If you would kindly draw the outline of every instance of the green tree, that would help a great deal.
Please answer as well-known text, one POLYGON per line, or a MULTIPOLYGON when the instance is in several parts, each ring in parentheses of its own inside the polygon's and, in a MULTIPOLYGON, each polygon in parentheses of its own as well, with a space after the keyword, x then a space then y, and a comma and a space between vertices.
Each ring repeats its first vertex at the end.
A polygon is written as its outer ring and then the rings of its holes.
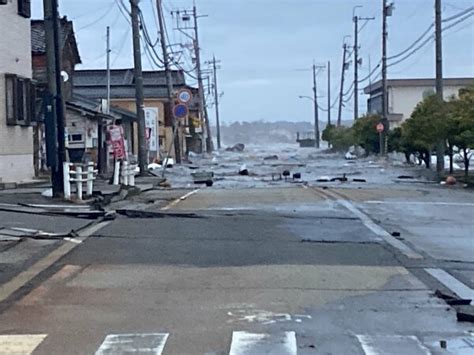
POLYGON ((380 117, 376 115, 366 115, 361 117, 354 123, 353 128, 354 143, 364 148, 367 154, 374 153, 378 153, 380 150, 379 139, 379 135, 376 129, 377 124, 380 122, 380 117))
POLYGON ((354 145, 354 141, 353 132, 352 128, 342 126, 340 127, 336 127, 332 125, 328 125, 323 132, 322 137, 323 140, 328 142, 334 151, 346 151, 350 146, 354 145))
POLYGON ((431 153, 435 147, 436 142, 447 139, 447 129, 449 125, 447 118, 447 106, 445 102, 439 100, 435 95, 426 98, 417 105, 410 118, 402 124, 402 137, 401 141, 403 149, 406 153, 410 152, 410 154, 416 152, 425 163, 426 167, 430 169, 431 163, 431 153))
POLYGON ((448 141, 449 148, 451 149, 451 155, 454 146, 458 147, 462 152, 465 175, 468 176, 469 171, 470 159, 473 155, 474 143, 474 87, 463 89, 459 90, 459 98, 453 100, 448 104, 450 105, 449 120, 450 126, 448 130, 449 134, 448 141))

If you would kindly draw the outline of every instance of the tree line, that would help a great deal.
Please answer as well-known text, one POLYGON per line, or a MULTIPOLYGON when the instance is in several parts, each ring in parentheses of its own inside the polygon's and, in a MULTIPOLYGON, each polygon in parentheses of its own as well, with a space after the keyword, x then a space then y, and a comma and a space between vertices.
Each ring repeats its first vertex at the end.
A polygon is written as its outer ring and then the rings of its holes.
MULTIPOLYGON (((446 153, 449 157, 450 162, 449 171, 453 174, 453 163, 455 154, 459 154, 463 160, 465 175, 468 176, 470 159, 474 153, 474 87, 459 90, 458 97, 453 97, 446 101, 440 100, 434 95, 427 97, 416 106, 410 118, 403 122, 402 126, 390 130, 387 135, 387 147, 389 152, 399 152, 404 154, 408 163, 412 163, 412 156, 420 163, 424 163, 427 168, 431 168, 431 155, 438 141, 445 141, 446 153)), ((333 151, 345 151, 352 146, 361 146, 369 154, 377 154, 380 150, 379 136, 376 130, 376 126, 380 121, 380 115, 365 115, 357 120, 352 127, 338 127, 331 125, 327 126, 323 132, 322 139, 328 142, 333 151)))

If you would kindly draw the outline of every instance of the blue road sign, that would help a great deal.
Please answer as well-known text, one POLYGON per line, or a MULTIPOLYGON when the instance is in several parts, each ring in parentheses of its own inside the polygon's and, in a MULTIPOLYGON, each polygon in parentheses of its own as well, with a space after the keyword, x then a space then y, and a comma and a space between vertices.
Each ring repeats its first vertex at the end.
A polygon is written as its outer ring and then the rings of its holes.
POLYGON ((179 105, 174 106, 173 112, 174 116, 176 119, 180 119, 185 118, 188 114, 188 108, 186 105, 182 104, 177 104, 179 105))

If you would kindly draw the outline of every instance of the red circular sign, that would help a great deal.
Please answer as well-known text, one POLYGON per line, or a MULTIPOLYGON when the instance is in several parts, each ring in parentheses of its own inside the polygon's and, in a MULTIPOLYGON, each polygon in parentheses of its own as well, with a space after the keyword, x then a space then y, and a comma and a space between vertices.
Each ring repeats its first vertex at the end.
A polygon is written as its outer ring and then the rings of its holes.
POLYGON ((384 130, 384 125, 382 123, 378 123, 380 124, 377 124, 376 128, 378 133, 382 133, 384 130))

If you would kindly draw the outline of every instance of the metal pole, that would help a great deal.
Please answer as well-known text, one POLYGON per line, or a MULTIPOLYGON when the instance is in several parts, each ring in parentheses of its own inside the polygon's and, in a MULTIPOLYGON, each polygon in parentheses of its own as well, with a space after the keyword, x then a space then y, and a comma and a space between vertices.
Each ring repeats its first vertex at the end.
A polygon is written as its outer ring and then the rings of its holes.
POLYGON ((107 50, 106 48, 107 55, 107 60, 106 58, 107 66, 107 105, 106 114, 110 114, 111 88, 111 82, 110 61, 110 55, 111 51, 110 44, 110 28, 111 27, 107 26, 107 32, 106 30, 107 40, 107 50))
POLYGON ((176 163, 179 164, 181 163, 181 154, 180 139, 179 134, 173 134, 178 130, 178 126, 175 118, 173 112, 174 101, 173 90, 173 85, 172 74, 170 68, 170 62, 167 47, 165 33, 165 24, 163 15, 162 0, 156 0, 157 11, 160 31, 160 40, 162 49, 164 66, 165 68, 167 89, 168 97, 168 101, 166 107, 166 115, 171 118, 174 144, 176 163))
MULTIPOLYGON (((389 5, 387 5, 387 0, 382 0, 383 5, 383 9, 382 40, 382 113, 381 122, 384 126, 384 132, 382 136, 383 141, 385 141, 385 136, 389 129, 388 124, 388 99, 387 76, 387 35, 388 37, 387 28, 387 13, 389 5)), ((382 142, 381 149, 383 154, 385 154, 385 150, 384 147, 386 143, 382 142)))
POLYGON ((215 56, 213 58, 213 64, 214 84, 214 88, 215 106, 217 133, 217 146, 220 151, 221 148, 221 136, 220 127, 219 106, 219 96, 218 92, 217 75, 217 68, 215 56))
POLYGON ((140 175, 146 175, 147 169, 147 151, 145 131, 144 103, 143 88, 143 78, 141 56, 140 31, 138 14, 139 10, 138 4, 139 0, 130 0, 131 6, 131 17, 132 21, 133 43, 134 61, 135 75, 136 107, 138 123, 138 160, 140 171, 140 175))
POLYGON ((317 98, 317 79, 316 66, 317 65, 313 64, 313 84, 314 104, 314 115, 315 135, 315 144, 316 148, 320 148, 319 119, 319 110, 317 98))
POLYGON ((328 98, 327 97, 328 106, 328 111, 327 115, 328 125, 331 125, 331 63, 329 60, 327 66, 328 70, 327 89, 328 94, 327 92, 328 98))
POLYGON ((347 45, 345 42, 343 45, 343 58, 342 65, 341 80, 339 98, 339 107, 338 112, 337 127, 341 126, 342 114, 343 98, 344 82, 346 66, 346 59, 347 45))
MULTIPOLYGON (((444 100, 443 91, 443 75, 442 32, 442 0, 435 0, 435 27, 436 49, 436 92, 438 100, 441 102, 444 100)), ((445 149, 445 141, 441 139, 438 143, 437 141, 436 149, 437 161, 436 168, 438 172, 443 172, 445 167, 444 161, 445 149)))

